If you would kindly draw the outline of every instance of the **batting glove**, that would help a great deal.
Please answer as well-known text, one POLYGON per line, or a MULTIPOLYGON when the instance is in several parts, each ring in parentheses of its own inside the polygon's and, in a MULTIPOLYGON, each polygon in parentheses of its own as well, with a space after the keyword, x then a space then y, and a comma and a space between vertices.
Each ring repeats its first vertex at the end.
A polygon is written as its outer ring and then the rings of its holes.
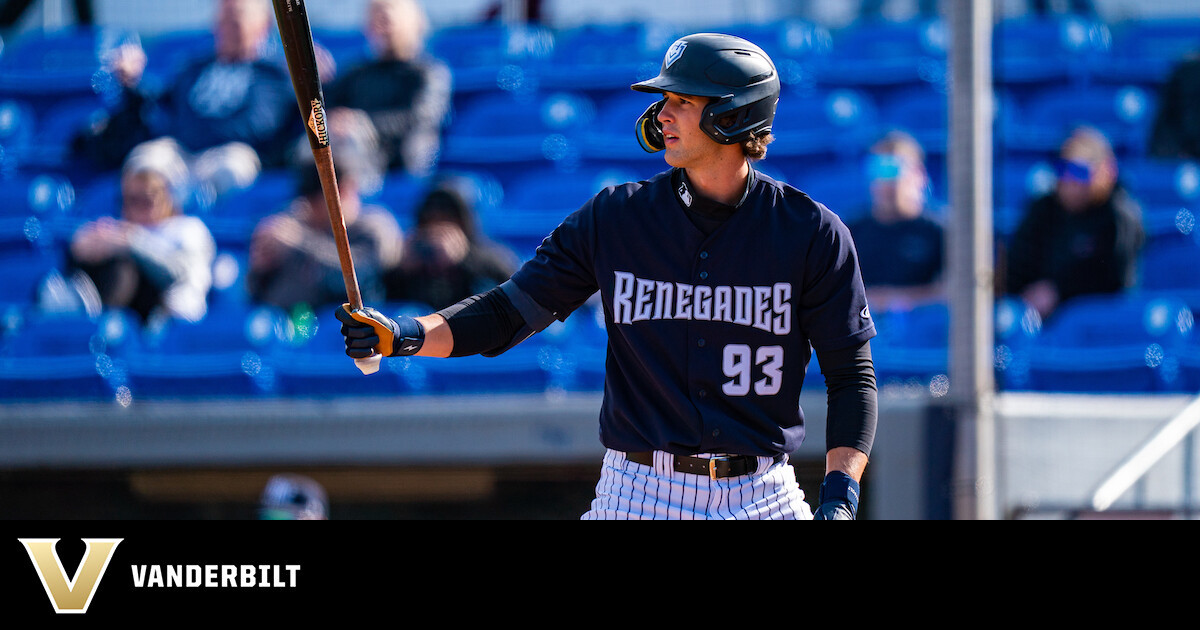
POLYGON ((352 311, 348 303, 341 306, 334 315, 342 322, 341 333, 345 338, 346 353, 350 358, 359 359, 370 357, 375 353, 385 356, 406 356, 416 354, 423 345, 425 333, 421 324, 411 317, 404 317, 394 320, 371 308, 367 307, 352 311))
POLYGON ((832 471, 826 475, 821 485, 818 497, 819 506, 814 515, 814 520, 855 520, 859 501, 860 485, 853 478, 841 471, 832 471))

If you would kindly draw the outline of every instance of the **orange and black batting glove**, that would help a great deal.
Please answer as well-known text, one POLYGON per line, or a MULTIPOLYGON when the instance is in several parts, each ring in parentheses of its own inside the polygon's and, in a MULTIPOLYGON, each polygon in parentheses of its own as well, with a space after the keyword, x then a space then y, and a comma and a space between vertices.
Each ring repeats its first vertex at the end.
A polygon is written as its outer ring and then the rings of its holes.
POLYGON ((376 353, 386 356, 409 356, 417 353, 423 345, 425 332, 421 324, 411 317, 401 317, 394 320, 369 307, 351 311, 349 303, 345 303, 334 313, 338 320, 342 322, 341 333, 345 339, 347 356, 356 359, 366 358, 376 353))

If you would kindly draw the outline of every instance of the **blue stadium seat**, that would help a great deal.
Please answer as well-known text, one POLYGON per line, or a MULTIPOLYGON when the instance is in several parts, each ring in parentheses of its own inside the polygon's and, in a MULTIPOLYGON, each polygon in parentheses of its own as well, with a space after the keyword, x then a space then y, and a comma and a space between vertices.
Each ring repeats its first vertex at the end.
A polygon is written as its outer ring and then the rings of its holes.
POLYGON ((816 68, 818 85, 867 89, 925 82, 939 83, 945 80, 948 31, 943 21, 915 19, 910 21, 868 20, 855 21, 832 32, 832 46, 827 60, 816 68))
POLYGON ((550 162, 578 159, 580 151, 577 135, 595 121, 596 111, 591 98, 579 93, 555 92, 520 95, 508 92, 497 92, 480 96, 455 116, 446 136, 440 162, 450 168, 499 163, 550 162))
POLYGON ((23 170, 6 177, 0 177, 0 216, 22 216, 35 215, 47 217, 57 214, 71 211, 75 202, 75 190, 71 181, 63 175, 47 170, 23 170))
POLYGON ((412 226, 416 210, 429 188, 428 178, 411 175, 402 171, 394 170, 385 173, 379 189, 368 195, 364 195, 365 202, 381 205, 393 214, 404 230, 412 226))
POLYGON ((1148 131, 1157 107, 1157 94, 1136 85, 1094 85, 1086 88, 1063 86, 1049 87, 1042 90, 1021 105, 1021 121, 1012 123, 1005 137, 1008 142, 1006 150, 1012 152, 1055 152, 1074 127, 1084 125, 1094 126, 1108 137, 1118 154, 1137 155, 1144 153, 1148 131))
POLYGON ((914 87, 907 87, 891 92, 880 100, 879 113, 881 119, 887 126, 901 129, 913 135, 922 145, 928 155, 945 155, 948 150, 949 122, 949 98, 945 91, 928 84, 914 87))
POLYGON ((1119 166, 1122 182, 1141 203, 1150 205, 1183 206, 1194 204, 1200 200, 1200 163, 1190 159, 1166 159, 1150 157, 1124 159, 1119 166))
POLYGON ((537 69, 545 65, 555 52, 555 32, 545 27, 533 24, 507 25, 499 23, 447 26, 433 31, 427 43, 427 49, 431 54, 447 63, 452 71, 454 90, 459 93, 505 89, 529 89, 535 87, 537 69))
POLYGON ((138 41, 137 35, 115 28, 79 26, 47 31, 28 31, 9 41, 0 60, 0 94, 25 96, 49 103, 65 96, 83 96, 93 94, 94 78, 102 66, 102 60, 108 51, 121 44, 138 41))
POLYGON ((871 342, 872 354, 875 359, 876 376, 879 384, 905 382, 914 379, 926 384, 939 375, 946 375, 948 367, 949 311, 945 304, 928 304, 905 310, 893 310, 871 313, 876 325, 877 335, 871 342))
POLYGON ((17 248, 8 244, 0 255, 0 309, 16 308, 25 310, 36 303, 39 286, 51 272, 58 270, 61 265, 61 257, 56 250, 49 250, 42 248, 17 248))
MULTIPOLYGON (((482 214, 500 206, 505 197, 505 191, 504 184, 496 174, 490 171, 485 165, 479 168, 459 169, 443 168, 439 170, 435 180, 455 186, 464 193, 477 212, 482 214)), ((409 203, 418 204, 421 199, 414 199, 409 203)), ((427 184, 432 185, 432 181, 427 184)), ((397 209, 397 213, 402 215, 397 209)))
POLYGON ((1027 84, 1080 83, 1086 82, 1094 65, 1108 54, 1111 37, 1108 25, 1100 21, 1076 15, 1060 16, 1025 16, 1000 20, 993 32, 993 75, 998 84, 1010 86, 1023 86, 1027 84))
POLYGON ((656 95, 637 92, 627 89, 603 97, 597 102, 595 123, 580 132, 579 139, 584 157, 591 160, 615 160, 662 163, 662 153, 648 153, 641 148, 635 136, 635 123, 648 107, 657 101, 656 95))
POLYGON ((418 391, 430 394, 482 394, 535 393, 546 392, 556 381, 551 378, 554 371, 566 369, 561 363, 567 359, 554 346, 546 346, 536 335, 497 357, 486 357, 478 355, 441 360, 422 358, 410 361, 422 372, 420 383, 424 385, 418 391))
POLYGON ((208 308, 206 317, 224 317, 244 315, 252 301, 246 285, 246 277, 249 256, 247 249, 232 249, 219 247, 212 265, 212 286, 208 296, 208 308))
POLYGON ((538 79, 542 84, 579 91, 627 90, 630 84, 657 75, 662 54, 679 33, 660 24, 632 22, 613 24, 584 24, 558 30, 552 58, 538 69, 538 79))
POLYGON ((127 358, 130 391, 135 398, 178 398, 226 396, 258 396, 271 394, 270 373, 263 358, 279 343, 285 319, 276 309, 246 305, 243 309, 231 308, 216 311, 198 322, 172 319, 150 325, 145 333, 141 350, 127 358))
POLYGON ((96 317, 82 311, 56 312, 45 312, 34 309, 27 309, 19 314, 11 329, 7 331, 1 354, 14 357, 62 356, 105 354, 111 356, 126 357, 140 349, 139 325, 134 315, 128 311, 117 309, 107 309, 96 317))
POLYGON ((551 167, 534 170, 509 183, 504 201, 500 206, 490 211, 480 213, 480 225, 482 230, 491 237, 514 248, 522 259, 531 256, 541 241, 568 216, 605 187, 636 180, 628 171, 582 169, 574 171, 557 171, 551 167))
POLYGON ((1190 236, 1170 239, 1162 238, 1148 242, 1142 252, 1139 264, 1140 287, 1147 291, 1200 291, 1200 245, 1197 241, 1194 232, 1190 236))
POLYGON ((557 321, 528 341, 540 344, 543 363, 548 371, 548 387, 568 391, 601 391, 603 387, 608 340, 602 305, 597 301, 589 301, 569 316, 566 321, 557 321))
POLYGON ((1188 338, 1194 334, 1192 312, 1181 300, 1149 295, 1130 294, 1080 297, 1065 303, 1044 323, 1039 334, 1030 342, 1028 358, 1028 389, 1037 391, 1146 393, 1178 390, 1182 385, 1178 368, 1178 352, 1188 338))
POLYGON ((785 181, 827 207, 848 222, 866 213, 870 205, 870 194, 862 161, 858 159, 831 159, 827 158, 807 159, 793 159, 786 156, 776 156, 771 153, 773 147, 768 149, 768 156, 761 166, 772 166, 780 170, 785 181))
POLYGON ((1195 228, 1195 214, 1200 211, 1200 164, 1191 160, 1169 160, 1153 158, 1133 158, 1124 160, 1120 165, 1120 176, 1123 183, 1141 206, 1144 226, 1150 239, 1191 235, 1195 228))
POLYGON ((1180 387, 1182 391, 1195 392, 1200 390, 1200 337, 1193 336, 1178 350, 1178 356, 1180 375, 1180 387))
POLYGON ((28 151, 24 160, 25 164, 40 168, 62 168, 71 165, 71 143, 75 135, 89 126, 100 116, 105 115, 105 104, 97 94, 79 96, 61 100, 39 112, 35 128, 34 147, 28 151))
POLYGON ((636 176, 631 171, 618 169, 581 169, 573 171, 559 171, 552 168, 544 168, 526 173, 523 177, 510 182, 503 205, 497 212, 516 210, 548 211, 563 217, 577 209, 587 200, 606 187, 636 180, 636 176))
POLYGON ((786 88, 782 91, 773 125, 776 140, 770 145, 768 155, 797 156, 830 155, 857 156, 879 137, 883 129, 878 107, 873 97, 867 92, 854 89, 819 89, 812 92, 794 91, 786 88))
POLYGON ((33 104, 26 100, 18 98, 1 98, 0 103, 0 160, 0 165, 7 171, 19 168, 34 147, 34 136, 37 120, 33 104))
POLYGON ((229 192, 219 198, 207 208, 198 208, 195 214, 203 219, 220 247, 228 248, 246 248, 254 228, 260 220, 269 215, 284 210, 297 194, 295 176, 291 171, 283 169, 264 170, 249 188, 229 192))
POLYGON ((1173 68, 1184 56, 1200 52, 1200 17, 1181 17, 1159 18, 1129 19, 1113 27, 1111 54, 1096 67, 1094 74, 1097 80, 1118 85, 1136 84, 1152 88, 1162 83, 1173 68))
POLYGON ((52 172, 32 171, 19 171, 7 177, 0 177, 0 250, 25 250, 31 247, 52 246, 71 232, 71 225, 62 226, 70 215, 75 201, 73 184, 65 177, 52 172))
POLYGON ((827 26, 799 19, 784 19, 755 22, 744 22, 728 24, 721 27, 720 32, 744 38, 760 46, 776 64, 781 76, 781 81, 788 84, 786 62, 795 62, 808 67, 813 67, 827 60, 834 46, 833 35, 827 26))
MULTIPOLYGON (((281 396, 323 398, 354 396, 391 396, 411 391, 410 381, 417 370, 406 371, 407 360, 400 358, 383 358, 378 372, 365 376, 345 353, 345 343, 340 331, 341 324, 336 318, 332 308, 322 307, 310 316, 292 316, 290 334, 264 357, 272 377, 276 394, 281 396)), ((378 308, 390 308, 382 305, 378 308)))
POLYGON ((999 235, 1007 236, 1011 234, 1025 214, 1029 203, 1033 200, 1053 190, 1056 182, 1056 176, 1049 159, 1041 156, 1030 156, 1018 154, 997 155, 993 164, 993 212, 994 226, 999 235))
POLYGON ((126 383, 124 359, 137 349, 137 323, 132 315, 123 311, 109 311, 96 318, 81 313, 39 314, 29 313, 11 330, 6 333, 3 351, 0 355, 0 399, 36 401, 67 400, 110 400, 126 383))

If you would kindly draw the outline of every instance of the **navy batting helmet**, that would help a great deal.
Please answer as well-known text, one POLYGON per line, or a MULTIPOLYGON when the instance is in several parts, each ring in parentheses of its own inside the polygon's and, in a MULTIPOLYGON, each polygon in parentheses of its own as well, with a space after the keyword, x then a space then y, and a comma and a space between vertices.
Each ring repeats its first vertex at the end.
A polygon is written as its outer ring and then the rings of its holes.
MULTIPOLYGON (((712 98, 702 113, 700 127, 710 137, 720 144, 733 144, 770 132, 780 91, 780 82, 775 66, 767 54, 757 45, 736 36, 712 33, 699 33, 684 37, 674 42, 666 53, 658 76, 632 85, 633 90, 651 93, 673 93, 712 98)), ((637 122, 637 136, 644 149, 650 152, 663 150, 661 125, 656 120, 664 102, 659 101, 646 110, 637 122)))

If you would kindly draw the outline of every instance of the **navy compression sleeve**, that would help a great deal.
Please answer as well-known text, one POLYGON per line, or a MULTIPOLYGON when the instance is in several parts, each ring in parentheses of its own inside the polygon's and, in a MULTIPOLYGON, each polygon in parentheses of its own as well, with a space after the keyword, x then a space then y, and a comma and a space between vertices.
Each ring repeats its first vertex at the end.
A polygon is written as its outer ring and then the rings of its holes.
POLYGON ((859 345, 833 351, 826 351, 818 353, 818 361, 826 381, 828 413, 826 431, 826 449, 843 446, 855 448, 869 456, 874 439, 878 419, 877 398, 877 387, 869 341, 859 345))
POLYGON ((497 287, 486 292, 469 297, 438 312, 447 320, 453 339, 453 346, 450 357, 459 357, 477 354, 491 354, 507 346, 513 338, 525 325, 525 321, 504 291, 497 287))

